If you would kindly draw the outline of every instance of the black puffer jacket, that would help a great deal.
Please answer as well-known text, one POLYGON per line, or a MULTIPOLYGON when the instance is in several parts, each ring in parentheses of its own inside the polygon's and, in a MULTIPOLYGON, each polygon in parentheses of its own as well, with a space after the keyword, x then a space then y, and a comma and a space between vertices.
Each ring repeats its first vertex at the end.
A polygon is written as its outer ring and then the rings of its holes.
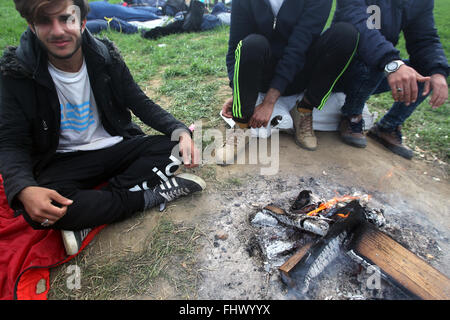
MULTIPOLYGON (((19 47, 8 47, 0 61, 0 172, 3 176, 5 191, 10 206, 14 208, 14 198, 24 187, 37 185, 35 178, 55 153, 59 142, 61 116, 58 98, 53 81, 48 71, 47 55, 38 44, 36 36, 29 29, 22 35, 19 47)), ((169 136, 176 129, 188 130, 186 126, 148 98, 135 82, 127 67, 112 42, 95 38, 86 29, 81 42, 91 85, 97 104, 100 117, 105 130, 112 135, 119 135, 125 138, 143 134, 142 130, 132 122, 130 110, 147 125, 169 136)))

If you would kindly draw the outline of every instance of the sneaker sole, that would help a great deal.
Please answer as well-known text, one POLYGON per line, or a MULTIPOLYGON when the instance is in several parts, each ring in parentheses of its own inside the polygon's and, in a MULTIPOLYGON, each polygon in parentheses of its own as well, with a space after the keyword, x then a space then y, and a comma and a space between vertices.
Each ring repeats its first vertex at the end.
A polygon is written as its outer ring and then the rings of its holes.
POLYGON ((202 191, 206 189, 206 182, 201 178, 195 175, 188 173, 182 173, 176 176, 178 177, 195 182, 196 183, 202 188, 202 191))
POLYGON ((413 157, 413 155, 409 155, 403 154, 400 152, 398 152, 397 148, 388 143, 384 140, 382 139, 376 134, 370 131, 367 134, 367 135, 381 144, 389 150, 395 154, 404 158, 408 160, 411 160, 413 157))
POLYGON ((341 135, 341 140, 345 143, 351 146, 359 148, 366 148, 367 146, 367 142, 366 142, 362 144, 356 143, 350 140, 347 140, 345 137, 344 139, 341 135))
POLYGON ((294 139, 296 144, 300 147, 304 149, 309 151, 313 151, 317 150, 317 146, 313 148, 308 147, 304 145, 295 138, 294 139))
POLYGON ((73 255, 75 254, 79 251, 78 244, 73 231, 70 231, 62 230, 62 237, 65 249, 67 254, 69 255, 73 255))

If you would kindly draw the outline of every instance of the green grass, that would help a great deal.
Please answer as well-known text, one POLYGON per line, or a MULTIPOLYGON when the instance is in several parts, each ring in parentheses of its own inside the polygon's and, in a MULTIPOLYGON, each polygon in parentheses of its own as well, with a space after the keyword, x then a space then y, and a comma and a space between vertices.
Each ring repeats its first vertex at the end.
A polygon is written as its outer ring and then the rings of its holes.
MULTIPOLYGON (((225 97, 223 92, 226 92, 228 83, 225 62, 229 29, 227 26, 212 31, 187 34, 171 35, 155 40, 144 40, 139 34, 127 35, 112 31, 103 33, 99 36, 107 37, 116 43, 136 80, 151 98, 188 125, 199 119, 209 119, 209 126, 217 126, 220 121, 217 116, 225 97), (223 94, 217 94, 221 90, 223 94)), ((433 153, 446 162, 450 161, 450 151, 449 142, 450 128, 449 124, 450 106, 449 101, 437 110, 432 110, 427 102, 423 103, 406 122, 404 126, 404 134, 408 145, 433 153)), ((7 0, 0 3, 0 17, 3 27, 0 32, 0 48, 10 45, 17 45, 21 34, 27 25, 15 10, 12 0, 7 0)), ((450 0, 435 0, 435 17, 437 28, 447 56, 450 57, 450 21, 447 17, 450 13, 450 0)), ((378 111, 381 117, 390 107, 393 101, 389 93, 373 96, 368 102, 371 111, 378 111)), ((403 37, 398 45, 403 57, 407 57, 403 37)), ((155 133, 150 129, 146 129, 146 133, 155 133)), ((119 3, 119 0, 115 0, 110 3, 119 3)), ((332 18, 330 13, 329 24, 332 18)))
POLYGON ((80 269, 80 289, 74 289, 67 286, 67 265, 63 265, 52 272, 52 288, 48 299, 65 300, 69 299, 84 300, 131 299, 144 295, 148 298, 157 299, 165 298, 158 296, 157 290, 152 290, 152 286, 157 279, 163 279, 177 289, 176 296, 181 299, 190 299, 195 298, 196 287, 198 275, 195 266, 195 256, 198 249, 198 240, 202 235, 196 227, 175 224, 163 217, 144 242, 143 246, 138 252, 123 250, 119 252, 100 254, 89 254, 89 259, 85 259, 86 253, 78 256, 71 261, 69 265, 77 265, 80 269))

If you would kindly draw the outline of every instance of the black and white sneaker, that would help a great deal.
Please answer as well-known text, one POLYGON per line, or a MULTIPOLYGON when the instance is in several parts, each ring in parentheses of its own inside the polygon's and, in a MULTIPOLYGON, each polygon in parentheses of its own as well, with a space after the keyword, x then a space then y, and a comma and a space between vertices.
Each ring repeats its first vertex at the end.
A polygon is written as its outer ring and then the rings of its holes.
POLYGON ((72 255, 77 254, 80 249, 83 241, 92 229, 87 228, 89 229, 85 229, 76 231, 62 230, 61 232, 64 245, 66 252, 69 256, 72 255))
POLYGON ((195 192, 202 191, 206 188, 206 184, 203 179, 195 175, 187 173, 182 173, 178 175, 168 179, 167 181, 163 181, 160 185, 155 187, 154 192, 164 198, 166 202, 170 202, 183 196, 191 194, 195 192))

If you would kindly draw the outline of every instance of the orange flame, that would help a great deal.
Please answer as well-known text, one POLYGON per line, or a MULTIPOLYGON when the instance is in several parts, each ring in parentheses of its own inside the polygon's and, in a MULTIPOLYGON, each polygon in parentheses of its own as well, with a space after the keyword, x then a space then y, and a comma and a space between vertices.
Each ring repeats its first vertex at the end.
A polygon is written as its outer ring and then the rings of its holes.
POLYGON ((348 212, 348 213, 344 215, 345 214, 337 214, 337 216, 338 216, 345 219, 346 218, 350 215, 350 212, 348 212))
MULTIPOLYGON (((346 196, 339 197, 335 197, 329 201, 325 203, 322 203, 319 207, 314 210, 306 214, 309 216, 314 216, 318 214, 318 213, 322 211, 330 208, 337 204, 337 203, 360 199, 362 197, 356 196, 352 196, 344 195, 346 196)), ((370 196, 371 195, 367 196, 370 197, 370 196)))

